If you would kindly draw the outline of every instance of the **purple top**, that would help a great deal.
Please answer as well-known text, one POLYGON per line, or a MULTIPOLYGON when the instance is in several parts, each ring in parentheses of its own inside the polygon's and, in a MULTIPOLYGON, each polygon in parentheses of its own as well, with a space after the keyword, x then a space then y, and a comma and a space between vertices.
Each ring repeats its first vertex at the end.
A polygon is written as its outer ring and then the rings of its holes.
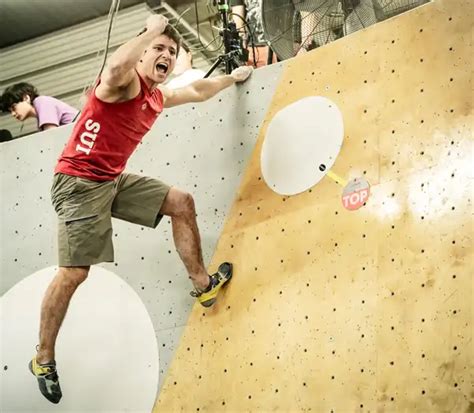
POLYGON ((53 97, 47 96, 39 96, 33 100, 33 105, 37 113, 38 127, 40 130, 44 124, 51 124, 59 126, 71 123, 78 112, 78 110, 67 104, 53 97))

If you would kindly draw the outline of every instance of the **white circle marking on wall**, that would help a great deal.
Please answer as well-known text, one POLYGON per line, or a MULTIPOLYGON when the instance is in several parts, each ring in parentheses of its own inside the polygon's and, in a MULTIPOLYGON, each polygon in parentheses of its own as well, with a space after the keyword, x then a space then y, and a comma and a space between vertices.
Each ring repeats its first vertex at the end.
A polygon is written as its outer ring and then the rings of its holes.
POLYGON ((38 342, 40 307, 45 290, 56 273, 56 267, 48 267, 25 278, 5 293, 0 299, 1 350, 0 354, 1 382, 1 398, 0 407, 1 412, 92 412, 96 413, 115 412, 150 412, 154 404, 158 387, 159 358, 155 331, 149 315, 139 296, 128 284, 115 274, 101 267, 92 267, 89 277, 78 289, 72 299, 57 341, 56 358, 63 397, 58 405, 52 404, 41 395, 35 378, 26 367, 35 353, 35 346, 38 342))
POLYGON ((344 131, 342 114, 335 103, 325 97, 315 96, 302 99, 289 105, 278 112, 273 118, 268 126, 261 153, 261 166, 263 179, 271 189, 281 195, 292 195, 300 193, 316 185, 333 165, 340 151, 343 140, 344 131))

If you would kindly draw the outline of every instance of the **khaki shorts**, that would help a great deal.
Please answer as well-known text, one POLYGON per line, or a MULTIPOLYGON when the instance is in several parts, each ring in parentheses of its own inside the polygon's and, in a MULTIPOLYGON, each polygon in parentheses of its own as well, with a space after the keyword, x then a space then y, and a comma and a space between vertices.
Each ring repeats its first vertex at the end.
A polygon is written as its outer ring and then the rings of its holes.
POLYGON ((114 255, 112 237, 112 217, 120 219, 143 226, 155 228, 163 217, 159 213, 170 186, 156 179, 123 173, 113 181, 98 182, 78 177, 58 173, 54 177, 51 193, 52 203, 58 215, 58 244, 59 266, 88 266, 102 262, 114 262, 114 255))

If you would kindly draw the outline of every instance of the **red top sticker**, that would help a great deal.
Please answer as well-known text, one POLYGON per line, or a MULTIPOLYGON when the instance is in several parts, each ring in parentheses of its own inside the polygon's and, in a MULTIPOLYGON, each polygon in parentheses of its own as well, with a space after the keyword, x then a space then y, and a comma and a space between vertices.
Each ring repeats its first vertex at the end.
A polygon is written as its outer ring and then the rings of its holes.
POLYGON ((346 186, 343 191, 342 198, 342 203, 345 208, 349 210, 356 210, 362 207, 367 201, 369 197, 370 193, 370 186, 366 179, 362 178, 356 178, 350 181, 346 186))

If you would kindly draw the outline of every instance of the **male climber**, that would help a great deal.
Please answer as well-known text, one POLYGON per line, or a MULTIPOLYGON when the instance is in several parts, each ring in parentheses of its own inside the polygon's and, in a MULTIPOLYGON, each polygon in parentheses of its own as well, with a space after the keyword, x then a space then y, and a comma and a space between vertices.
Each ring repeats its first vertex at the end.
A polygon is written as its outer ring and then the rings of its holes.
POLYGON ((171 218, 174 242, 194 287, 192 294, 206 308, 213 304, 220 289, 232 276, 232 264, 223 262, 215 274, 209 276, 203 262, 200 238, 193 199, 191 195, 156 179, 124 173, 127 161, 144 136, 150 129, 163 108, 194 102, 204 101, 237 82, 244 82, 252 72, 249 67, 236 68, 231 74, 197 81, 185 87, 173 90, 160 86, 173 71, 180 46, 180 36, 162 15, 151 15, 146 22, 146 30, 120 47, 111 57, 107 67, 91 92, 66 146, 57 163, 51 192, 52 203, 58 215, 59 270, 46 292, 42 303, 39 339, 36 355, 29 364, 30 371, 37 377, 41 393, 52 403, 58 403, 62 396, 55 361, 55 342, 71 298, 77 288, 87 277, 91 265, 114 261, 111 218, 114 217, 147 227, 156 227, 164 214, 171 218))

